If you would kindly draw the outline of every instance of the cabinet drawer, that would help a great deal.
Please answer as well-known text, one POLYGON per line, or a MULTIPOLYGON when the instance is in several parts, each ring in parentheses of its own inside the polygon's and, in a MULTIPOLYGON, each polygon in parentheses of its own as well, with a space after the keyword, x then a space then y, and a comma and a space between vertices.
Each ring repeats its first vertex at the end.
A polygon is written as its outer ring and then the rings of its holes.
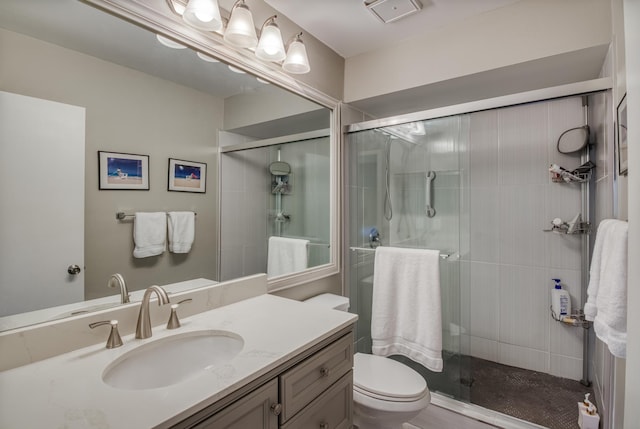
POLYGON ((353 368, 353 334, 348 334, 281 375, 280 380, 280 388, 281 400, 284 405, 281 420, 283 424, 353 368))
POLYGON ((192 427, 195 429, 243 429, 254 428, 277 429, 278 425, 277 413, 274 412, 271 407, 277 403, 278 392, 276 379, 261 387, 212 416, 192 427))
POLYGON ((283 429, 350 429, 352 426, 353 388, 352 381, 352 371, 350 371, 340 379, 324 393, 317 398, 306 408, 299 413, 288 422, 280 427, 283 429))

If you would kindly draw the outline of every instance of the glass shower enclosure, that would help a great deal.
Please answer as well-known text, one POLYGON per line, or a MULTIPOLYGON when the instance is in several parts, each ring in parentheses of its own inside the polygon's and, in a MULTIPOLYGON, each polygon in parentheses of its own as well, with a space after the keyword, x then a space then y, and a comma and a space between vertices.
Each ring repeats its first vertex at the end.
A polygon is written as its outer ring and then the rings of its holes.
POLYGON ((398 358, 421 374, 438 399, 458 401, 554 429, 566 428, 575 421, 575 403, 594 390, 582 385, 588 360, 585 343, 586 331, 583 326, 572 326, 554 319, 550 312, 550 292, 554 278, 559 278, 571 297, 572 308, 582 309, 586 284, 584 239, 589 230, 561 234, 553 230, 554 220, 588 219, 590 209, 584 206, 586 184, 555 180, 549 165, 572 171, 589 159, 589 152, 595 144, 596 133, 591 133, 591 144, 573 154, 559 151, 557 141, 567 129, 586 129, 592 96, 574 96, 437 117, 431 112, 350 125, 345 136, 347 223, 346 267, 351 310, 358 313, 357 352, 371 353, 371 317, 375 247, 386 246, 433 249, 441 251, 440 270, 442 318, 443 373, 432 372, 407 359, 398 358))
POLYGON ((386 246, 436 249, 441 251, 440 265, 443 325, 443 347, 444 371, 438 374, 408 360, 395 356, 422 374, 426 379, 430 389, 463 400, 468 400, 469 361, 462 352, 466 348, 462 324, 460 271, 462 182, 461 149, 465 147, 469 117, 461 115, 428 121, 420 121, 350 133, 347 138, 349 181, 348 193, 349 207, 349 260, 350 294, 352 309, 360 315, 357 327, 357 351, 371 354, 371 306, 375 247, 386 246))

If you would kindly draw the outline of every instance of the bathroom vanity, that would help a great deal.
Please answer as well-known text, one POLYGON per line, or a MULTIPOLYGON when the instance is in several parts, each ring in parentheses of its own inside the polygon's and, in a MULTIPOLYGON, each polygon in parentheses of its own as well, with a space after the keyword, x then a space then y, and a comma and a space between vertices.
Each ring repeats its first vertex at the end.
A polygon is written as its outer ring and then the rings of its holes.
POLYGON ((181 319, 182 326, 174 331, 155 324, 151 338, 136 341, 131 334, 123 336, 124 346, 107 350, 104 343, 89 346, 37 362, 0 372, 0 427, 41 427, 194 428, 350 428, 352 423, 352 398, 353 326, 357 316, 262 293, 258 296, 181 319), (205 367, 201 366, 176 378, 172 373, 188 365, 199 349, 180 346, 180 341, 208 334, 225 337, 242 344, 234 356, 205 367), (149 363, 142 362, 123 385, 112 386, 108 376, 123 363, 148 354, 149 363), (151 374, 144 374, 146 368, 154 369, 151 374), (176 344, 175 349, 167 348, 167 344, 176 344), (189 351, 181 355, 179 350, 189 351))

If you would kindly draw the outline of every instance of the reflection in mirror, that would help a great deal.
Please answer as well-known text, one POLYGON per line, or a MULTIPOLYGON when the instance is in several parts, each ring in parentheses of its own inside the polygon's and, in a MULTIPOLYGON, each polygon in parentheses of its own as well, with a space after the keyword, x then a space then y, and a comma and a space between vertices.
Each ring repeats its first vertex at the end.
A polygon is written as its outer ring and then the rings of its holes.
POLYGON ((272 278, 330 263, 330 220, 328 216, 330 203, 330 141, 327 130, 255 142, 253 147, 249 148, 245 144, 236 146, 224 147, 221 156, 221 281, 263 272, 272 278))
MULTIPOLYGON (((220 254, 220 209, 218 203, 219 145, 279 138, 329 127, 330 110, 247 74, 232 73, 226 64, 188 48, 172 49, 160 43, 156 34, 76 0, 3 0, 0 4, 0 71, 2 75, 0 125, 14 124, 10 136, 23 147, 2 141, 2 207, 0 217, 7 228, 1 229, 0 276, 0 331, 121 304, 121 292, 107 286, 111 275, 121 273, 135 303, 141 291, 153 284, 172 285, 166 289, 177 291, 219 282, 227 258, 220 254), (189 253, 173 253, 166 249, 155 257, 133 258, 135 212, 196 211, 195 239, 189 253), (105 151, 148 159, 148 190, 99 190, 98 151, 105 151), (169 192, 169 159, 192 162, 206 169, 206 192, 169 192), (117 212, 125 212, 125 219, 116 219, 117 212)), ((292 158, 292 184, 303 183, 305 172, 292 158)), ((275 210, 269 205, 262 207, 264 224, 275 210)), ((278 159, 274 156, 257 169, 268 174, 269 163, 278 159)), ((267 255, 263 253, 260 272, 266 271, 267 255)), ((318 224, 329 225, 328 210, 318 224)), ((295 231, 296 236, 311 237, 303 230, 295 231)), ((321 265, 326 259, 308 254, 321 265)), ((262 185, 269 194, 270 178, 262 185)), ((328 242, 328 238, 317 234, 317 241, 328 242)), ((255 225, 244 225, 247 231, 255 225)), ((225 278, 232 278, 232 269, 225 278)))

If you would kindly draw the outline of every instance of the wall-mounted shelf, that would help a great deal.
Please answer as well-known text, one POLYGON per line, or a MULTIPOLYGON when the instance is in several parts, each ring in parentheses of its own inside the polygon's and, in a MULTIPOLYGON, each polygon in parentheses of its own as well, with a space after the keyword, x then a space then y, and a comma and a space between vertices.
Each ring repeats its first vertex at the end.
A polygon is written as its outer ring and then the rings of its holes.
POLYGON ((591 231, 591 223, 582 221, 579 213, 571 221, 567 222, 562 221, 560 218, 556 218, 551 221, 551 228, 547 229, 543 229, 544 232, 552 232, 560 234, 574 235, 579 234, 589 234, 591 231))
POLYGON ((556 164, 551 164, 549 170, 551 174, 551 178, 552 182, 561 183, 587 183, 591 178, 592 171, 596 166, 590 160, 573 170, 568 170, 556 164))
POLYGON ((585 319, 584 313, 582 309, 572 312, 571 316, 567 316, 560 318, 556 316, 551 307, 550 308, 551 316, 555 321, 560 322, 569 326, 576 327, 580 327, 584 329, 589 329, 591 322, 585 319))

